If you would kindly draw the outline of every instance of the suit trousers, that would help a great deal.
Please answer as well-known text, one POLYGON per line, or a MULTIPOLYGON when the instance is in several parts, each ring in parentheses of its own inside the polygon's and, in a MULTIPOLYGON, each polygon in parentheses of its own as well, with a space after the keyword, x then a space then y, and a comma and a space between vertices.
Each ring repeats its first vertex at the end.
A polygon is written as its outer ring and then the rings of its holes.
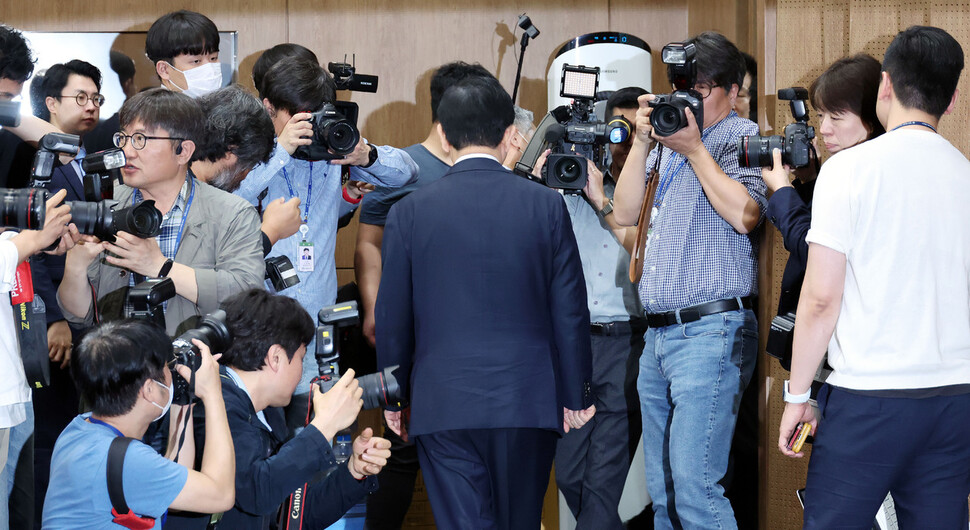
POLYGON ((444 530, 491 529, 523 529, 534 530, 540 527, 543 498, 547 487, 559 432, 534 428, 496 428, 442 431, 415 436, 419 460, 437 528, 444 530))
POLYGON ((848 528, 869 529, 887 493, 893 496, 899 528, 942 529, 968 528, 967 498, 970 493, 970 422, 966 422, 966 412, 970 407, 970 394, 921 398, 885 397, 858 394, 824 384, 818 398, 821 417, 812 450, 806 487, 804 529, 848 528))
POLYGON ((593 370, 592 384, 596 414, 584 428, 567 432, 556 446, 556 482, 577 522, 577 528, 622 529, 623 525, 618 513, 618 507, 632 459, 639 441, 641 430, 639 403, 636 386, 639 359, 644 346, 642 333, 608 336, 592 335, 593 370))

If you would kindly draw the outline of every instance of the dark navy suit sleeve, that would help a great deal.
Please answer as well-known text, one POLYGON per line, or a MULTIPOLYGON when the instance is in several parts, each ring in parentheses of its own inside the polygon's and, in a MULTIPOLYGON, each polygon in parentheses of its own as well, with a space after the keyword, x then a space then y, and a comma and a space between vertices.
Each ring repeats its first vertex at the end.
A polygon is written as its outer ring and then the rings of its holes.
POLYGON ((46 311, 46 319, 48 325, 65 319, 61 311, 56 298, 57 288, 53 281, 48 267, 47 256, 39 256, 30 260, 30 264, 32 283, 35 294, 41 297, 45 303, 46 311))
POLYGON ((554 217, 555 221, 551 234, 553 240, 552 273, 550 291, 550 306, 555 344, 558 354, 558 383, 561 400, 566 408, 573 410, 581 410, 591 405, 590 384, 592 368, 590 329, 590 317, 587 302, 585 281, 578 249, 565 203, 557 197, 558 205, 554 217))
POLYGON ((367 494, 376 491, 378 485, 376 476, 369 476, 360 482, 353 478, 346 464, 342 464, 323 481, 308 486, 306 510, 304 528, 327 528, 338 520, 367 494))
POLYGON ((405 397, 409 396, 410 371, 415 342, 412 296, 411 258, 404 231, 410 225, 411 217, 406 203, 400 203, 391 209, 385 228, 382 246, 382 256, 383 268, 375 310, 375 318, 379 324, 376 329, 377 363, 379 369, 396 365, 401 367, 395 374, 401 386, 402 393, 405 397))
POLYGON ((783 238, 785 248, 791 253, 791 258, 803 264, 807 264, 808 248, 806 236, 811 224, 811 213, 808 207, 793 187, 783 187, 774 193, 768 202, 767 213, 769 219, 779 230, 783 238))

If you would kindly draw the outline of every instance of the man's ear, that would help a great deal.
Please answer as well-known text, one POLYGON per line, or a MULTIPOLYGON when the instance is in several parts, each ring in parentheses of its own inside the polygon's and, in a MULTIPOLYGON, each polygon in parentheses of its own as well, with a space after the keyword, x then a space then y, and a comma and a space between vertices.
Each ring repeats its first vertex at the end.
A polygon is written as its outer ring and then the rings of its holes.
POLYGON ((883 70, 880 75, 881 78, 877 94, 877 100, 891 101, 893 92, 891 77, 889 73, 883 70))
POLYGON ((190 140, 182 140, 179 145, 175 148, 177 161, 180 165, 187 165, 191 161, 196 145, 194 141, 190 140))
POLYGON ((450 155, 452 151, 452 146, 448 141, 444 132, 442 126, 440 122, 436 125, 436 129, 441 143, 442 148, 445 153, 450 155))
POLYGON ((171 67, 168 62, 164 61, 157 61, 155 64, 156 74, 157 72, 158 77, 164 81, 171 81, 171 75, 169 70, 171 67))
POLYGON ((143 398, 148 401, 154 402, 153 395, 154 389, 157 385, 151 378, 147 378, 143 383, 139 391, 139 396, 143 398))
POLYGON ((270 115, 271 117, 275 116, 276 112, 274 107, 267 98, 263 98, 262 103, 264 107, 270 115))
POLYGON ((955 89, 953 96, 951 97, 951 101, 944 113, 945 114, 950 114, 955 108, 957 101, 959 93, 959 89, 955 89))
POLYGON ((731 88, 728 92, 728 97, 733 106, 735 104, 740 88, 738 84, 731 84, 731 88))
POLYGON ((53 97, 49 96, 45 98, 45 104, 47 109, 49 113, 54 114, 56 104, 57 100, 53 97))
POLYGON ((268 350, 264 360, 265 364, 272 372, 277 373, 281 370, 287 360, 286 351, 278 344, 273 344, 268 350))

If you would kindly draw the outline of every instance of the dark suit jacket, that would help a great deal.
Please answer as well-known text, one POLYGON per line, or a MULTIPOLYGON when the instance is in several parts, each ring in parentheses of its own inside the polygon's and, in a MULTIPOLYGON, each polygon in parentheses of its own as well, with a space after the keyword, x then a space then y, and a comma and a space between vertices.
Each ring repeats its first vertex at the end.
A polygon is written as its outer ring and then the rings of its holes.
MULTIPOLYGON (((43 299, 46 306, 46 315, 48 324, 65 319, 58 305, 56 297, 57 289, 63 279, 65 256, 50 255, 43 252, 31 257, 30 264, 35 293, 43 299)), ((62 189, 67 189, 67 195, 63 201, 84 201, 83 186, 74 167, 69 164, 56 167, 53 171, 48 189, 52 195, 62 189)))
POLYGON ((792 188, 782 188, 775 192, 769 200, 766 214, 769 219, 778 229, 782 235, 785 247, 790 253, 783 275, 781 287, 782 291, 779 302, 778 315, 796 311, 800 292, 806 270, 808 255, 808 244, 805 239, 811 223, 811 204, 815 181, 806 183, 795 181, 792 188))
POLYGON ((28 183, 36 149, 8 130, 0 130, 0 187, 13 188, 21 188, 26 187, 28 183))
POLYGON ((591 352, 585 283, 577 247, 564 201, 557 192, 512 174, 493 159, 475 158, 461 161, 437 181, 409 195, 391 208, 383 239, 383 270, 376 308, 378 367, 400 364, 399 378, 412 406, 410 434, 417 435, 446 430, 478 428, 533 428, 562 430, 563 406, 573 410, 588 407, 591 352))

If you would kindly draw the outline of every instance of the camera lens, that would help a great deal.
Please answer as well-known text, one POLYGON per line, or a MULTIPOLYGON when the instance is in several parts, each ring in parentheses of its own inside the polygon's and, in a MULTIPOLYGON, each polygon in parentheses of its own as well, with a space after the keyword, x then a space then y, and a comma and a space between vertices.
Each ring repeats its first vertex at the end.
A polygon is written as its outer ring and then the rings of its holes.
POLYGON ((401 401, 402 397, 399 384, 392 372, 397 366, 385 368, 382 372, 365 375, 357 378, 359 384, 363 391, 362 396, 363 404, 363 408, 369 410, 383 407, 391 403, 395 403, 401 401))
POLYGON ((2 226, 13 227, 24 229, 41 229, 45 219, 47 194, 45 190, 37 188, 29 188, 25 189, 0 189, 0 216, 2 216, 2 226))
POLYGON ((353 152, 360 138, 358 132, 354 126, 348 122, 343 120, 334 120, 326 125, 324 134, 331 149, 334 153, 341 155, 345 155, 353 152))
POLYGON ((782 153, 783 163, 787 163, 785 149, 785 140, 783 136, 778 135, 768 136, 753 135, 743 137, 738 140, 738 158, 739 164, 743 167, 773 167, 772 150, 778 148, 782 153))
POLYGON ((663 136, 670 136, 687 125, 684 115, 684 107, 671 104, 661 104, 654 108, 650 115, 651 124, 658 135, 663 136))
POLYGON ((569 183, 574 182, 581 177, 583 172, 579 160, 575 157, 565 157, 559 159, 556 163, 553 169, 554 173, 562 183, 569 183))
POLYGON ((79 233, 87 235, 96 235, 104 233, 100 228, 103 224, 103 203, 99 202, 95 203, 79 201, 73 201, 69 203, 71 207, 72 221, 78 229, 79 233))
POLYGON ((128 208, 113 211, 113 233, 120 231, 130 233, 140 238, 154 237, 160 233, 162 218, 161 213, 155 208, 154 201, 148 200, 128 208))

